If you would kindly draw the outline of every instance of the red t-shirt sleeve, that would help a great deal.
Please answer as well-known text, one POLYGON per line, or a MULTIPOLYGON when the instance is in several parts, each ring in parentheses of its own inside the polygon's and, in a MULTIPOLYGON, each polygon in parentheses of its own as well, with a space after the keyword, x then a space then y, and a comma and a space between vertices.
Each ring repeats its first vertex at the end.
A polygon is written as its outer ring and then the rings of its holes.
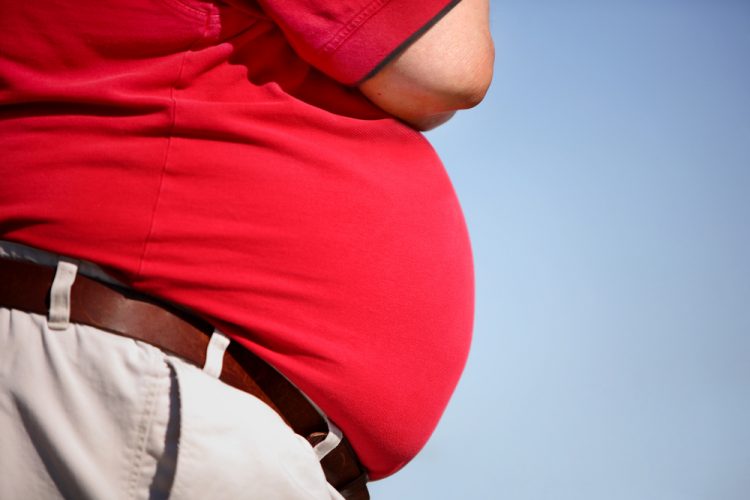
POLYGON ((280 27, 297 53, 311 64, 338 81, 347 84, 355 84, 365 79, 438 20, 456 4, 458 0, 262 0, 258 2, 280 27))

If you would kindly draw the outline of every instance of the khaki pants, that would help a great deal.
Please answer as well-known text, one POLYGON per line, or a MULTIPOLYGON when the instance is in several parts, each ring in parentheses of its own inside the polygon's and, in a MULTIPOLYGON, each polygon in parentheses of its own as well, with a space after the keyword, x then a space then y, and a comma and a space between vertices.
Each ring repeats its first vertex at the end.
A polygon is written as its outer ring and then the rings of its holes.
POLYGON ((72 324, 62 330, 50 329, 44 316, 0 308, 0 498, 6 500, 66 498, 77 499, 337 499, 343 498, 326 482, 311 445, 291 431, 277 414, 259 400, 229 386, 189 364, 150 345, 82 325, 72 324))

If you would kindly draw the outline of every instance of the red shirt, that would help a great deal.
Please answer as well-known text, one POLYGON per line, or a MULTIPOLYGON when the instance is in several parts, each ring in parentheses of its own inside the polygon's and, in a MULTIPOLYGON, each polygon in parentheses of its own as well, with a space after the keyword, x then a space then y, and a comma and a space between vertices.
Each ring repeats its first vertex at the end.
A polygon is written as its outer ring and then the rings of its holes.
POLYGON ((464 366, 470 340, 473 311, 473 281, 470 249, 463 217, 448 177, 430 145, 418 133, 382 112, 348 84, 362 80, 394 51, 450 7, 448 0, 266 1, 261 8, 249 1, 210 2, 198 0, 0 1, 0 237, 97 263, 134 288, 190 308, 277 367, 305 392, 344 430, 373 479, 393 473, 415 455, 433 431, 464 366))

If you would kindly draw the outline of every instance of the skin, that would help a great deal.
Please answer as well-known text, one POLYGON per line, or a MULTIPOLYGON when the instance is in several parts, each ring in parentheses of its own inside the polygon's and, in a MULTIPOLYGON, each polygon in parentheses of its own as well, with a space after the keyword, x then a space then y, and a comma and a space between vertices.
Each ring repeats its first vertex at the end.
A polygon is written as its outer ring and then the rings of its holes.
POLYGON ((393 60, 373 76, 359 85, 360 91, 382 109, 419 130, 428 130, 443 123, 452 117, 456 110, 471 108, 479 103, 484 97, 492 79, 494 48, 489 29, 489 0, 462 0, 438 22, 393 60))

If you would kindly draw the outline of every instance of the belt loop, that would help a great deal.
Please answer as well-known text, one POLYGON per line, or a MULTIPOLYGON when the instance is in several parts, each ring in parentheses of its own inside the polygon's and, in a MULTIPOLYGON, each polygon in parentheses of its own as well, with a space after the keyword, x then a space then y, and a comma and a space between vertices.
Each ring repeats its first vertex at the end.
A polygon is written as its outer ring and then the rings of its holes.
POLYGON ((216 328, 211 336, 206 352, 206 356, 203 371, 214 378, 219 378, 222 370, 224 353, 230 343, 230 339, 218 330, 216 328))
POLYGON ((339 445, 343 437, 342 431, 326 417, 324 417, 328 426, 329 432, 323 440, 314 446, 315 453, 319 461, 321 460, 339 445))
POLYGON ((78 268, 75 263, 60 260, 57 264, 56 272, 50 290, 50 305, 48 313, 48 325, 50 329, 57 330, 65 330, 70 324, 71 290, 73 284, 75 280, 78 268))

